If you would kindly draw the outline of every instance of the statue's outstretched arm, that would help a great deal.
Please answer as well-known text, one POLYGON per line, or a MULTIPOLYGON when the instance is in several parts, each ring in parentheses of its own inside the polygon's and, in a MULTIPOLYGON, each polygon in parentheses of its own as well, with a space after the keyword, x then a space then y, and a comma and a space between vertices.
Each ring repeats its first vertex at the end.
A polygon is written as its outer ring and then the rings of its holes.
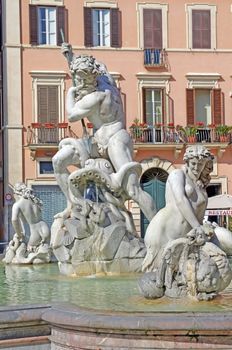
POLYGON ((63 42, 61 48, 62 53, 65 57, 67 60, 69 67, 70 65, 70 64, 73 59, 74 55, 72 49, 72 47, 69 43, 63 42))

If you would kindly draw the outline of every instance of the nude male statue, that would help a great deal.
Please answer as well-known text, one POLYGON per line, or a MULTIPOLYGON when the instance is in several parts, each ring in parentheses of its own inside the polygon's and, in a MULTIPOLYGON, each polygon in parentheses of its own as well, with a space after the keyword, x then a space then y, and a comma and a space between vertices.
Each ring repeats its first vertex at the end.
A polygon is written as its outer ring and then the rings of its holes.
POLYGON ((67 168, 71 164, 82 168, 88 158, 104 158, 110 160, 114 168, 115 172, 112 176, 117 187, 123 186, 128 199, 132 199, 138 203, 148 220, 151 220, 155 213, 154 203, 150 195, 143 191, 139 184, 138 163, 133 162, 133 146, 131 138, 125 128, 123 108, 119 91, 113 79, 107 71, 105 66, 97 61, 91 56, 79 56, 75 57, 70 51, 70 46, 63 44, 63 52, 71 57, 70 69, 75 85, 68 90, 66 104, 69 122, 75 122, 87 118, 93 125, 95 132, 93 137, 84 137, 81 139, 74 139, 70 138, 62 140, 59 146, 59 150, 53 158, 53 165, 55 174, 57 181, 66 197, 68 205, 66 210, 57 216, 67 217, 70 213, 71 203, 71 197, 69 192, 68 179, 70 174, 67 168), (126 182, 122 182, 122 174, 123 168, 131 162, 131 170, 126 182))

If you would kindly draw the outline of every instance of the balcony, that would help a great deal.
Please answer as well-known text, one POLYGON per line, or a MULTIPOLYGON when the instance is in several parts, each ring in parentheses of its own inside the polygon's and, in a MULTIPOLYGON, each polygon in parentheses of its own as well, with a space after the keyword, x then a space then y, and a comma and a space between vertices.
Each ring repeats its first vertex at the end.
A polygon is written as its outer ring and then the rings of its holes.
POLYGON ((68 123, 57 123, 59 124, 51 123, 32 123, 27 129, 27 135, 26 140, 27 144, 24 146, 29 148, 31 152, 31 158, 34 160, 36 156, 36 151, 39 150, 48 150, 48 149, 57 151, 58 145, 61 140, 67 137, 77 138, 77 136, 72 130, 68 123))
POLYGON ((47 145, 45 146, 53 145, 57 146, 60 141, 64 138, 69 137, 77 137, 75 133, 71 130, 71 127, 67 124, 69 123, 60 123, 56 124, 52 123, 31 123, 27 130, 27 145, 30 146, 35 145, 33 146, 38 146, 47 145))
POLYGON ((144 49, 144 64, 145 68, 149 69, 156 68, 167 68, 167 62, 166 51, 163 49, 147 48, 149 49, 144 49))
POLYGON ((209 148, 218 148, 218 154, 223 152, 228 145, 232 143, 232 134, 231 132, 226 135, 222 135, 213 128, 208 127, 200 128, 196 128, 194 135, 189 135, 182 129, 186 128, 174 127, 163 126, 155 127, 146 127, 140 127, 130 128, 130 134, 134 144, 134 149, 165 148, 172 148, 175 150, 182 149, 185 144, 199 143, 204 144, 209 148))

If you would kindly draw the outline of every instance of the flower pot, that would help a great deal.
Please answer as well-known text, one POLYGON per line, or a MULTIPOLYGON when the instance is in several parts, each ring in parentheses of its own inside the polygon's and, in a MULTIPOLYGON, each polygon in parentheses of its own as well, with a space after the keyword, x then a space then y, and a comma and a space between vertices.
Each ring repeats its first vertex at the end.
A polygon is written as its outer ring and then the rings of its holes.
POLYGON ((187 137, 188 143, 195 143, 196 141, 196 137, 194 136, 189 136, 187 137))
POLYGON ((228 136, 226 135, 220 135, 219 138, 220 142, 224 142, 224 143, 228 142, 228 136))

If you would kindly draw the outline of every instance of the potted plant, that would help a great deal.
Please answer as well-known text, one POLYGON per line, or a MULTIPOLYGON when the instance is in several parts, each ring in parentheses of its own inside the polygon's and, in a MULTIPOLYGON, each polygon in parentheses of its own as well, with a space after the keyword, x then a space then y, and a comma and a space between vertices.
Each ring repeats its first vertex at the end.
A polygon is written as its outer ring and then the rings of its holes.
POLYGON ((207 128, 214 129, 215 129, 215 126, 217 126, 213 123, 211 123, 207 125, 207 128))
POLYGON ((196 142, 197 127, 193 125, 188 125, 184 127, 181 127, 180 129, 184 134, 186 136, 187 140, 189 143, 193 143, 196 142))
POLYGON ((220 125, 216 125, 215 130, 218 138, 220 142, 227 142, 228 140, 228 136, 230 132, 232 129, 232 127, 227 125, 222 124, 220 125))
POLYGON ((132 138, 136 141, 141 141, 143 133, 144 125, 145 125, 144 123, 140 123, 139 119, 137 118, 136 117, 133 121, 133 122, 129 128, 131 133, 132 138))

